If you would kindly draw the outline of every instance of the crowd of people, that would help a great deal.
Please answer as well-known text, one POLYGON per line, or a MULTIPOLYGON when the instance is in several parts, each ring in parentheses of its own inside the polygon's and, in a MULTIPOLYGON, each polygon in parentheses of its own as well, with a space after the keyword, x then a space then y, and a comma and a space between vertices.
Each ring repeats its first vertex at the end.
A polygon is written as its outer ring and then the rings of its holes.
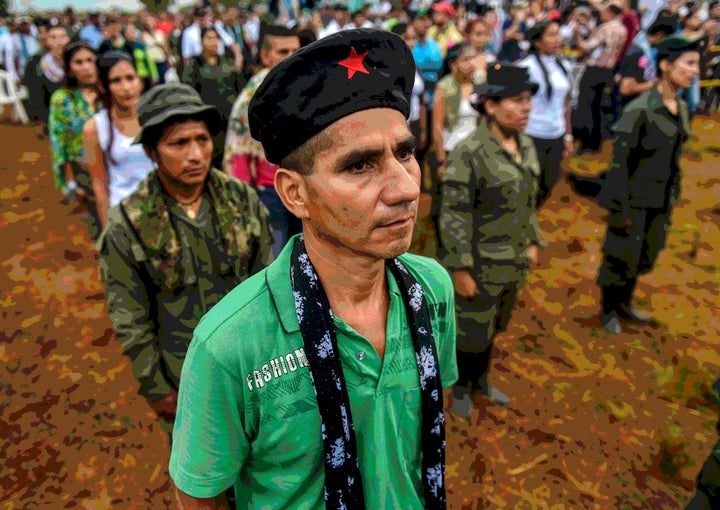
POLYGON ((512 399, 489 382, 493 339, 507 327, 518 291, 544 243, 536 215, 561 175, 561 161, 572 154, 598 152, 606 139, 613 139, 611 168, 598 182, 598 200, 608 211, 608 227, 598 282, 602 290, 600 324, 610 334, 622 333, 622 323, 651 321, 630 305, 638 276, 650 271, 664 245, 671 212, 680 192, 680 149, 689 136, 691 115, 713 112, 718 100, 716 51, 720 34, 720 3, 668 1, 633 4, 625 0, 458 3, 406 2, 311 4, 294 1, 256 5, 245 11, 213 2, 195 6, 191 13, 90 14, 80 23, 71 9, 52 17, 1 22, 0 41, 3 70, 28 89, 28 113, 48 128, 56 187, 69 199, 83 203, 90 235, 96 239, 110 318, 144 395, 173 440, 171 474, 188 506, 208 497, 223 505, 225 490, 238 480, 240 506, 328 505, 385 508, 399 506, 442 508, 444 457, 441 387, 452 387, 450 409, 462 418, 472 415, 476 393, 505 406, 512 399), (421 188, 432 193, 439 262, 403 254, 408 250, 421 188), (390 438, 384 428, 422 414, 422 422, 401 438, 390 438), (374 463, 378 447, 404 453, 398 469, 374 463), (294 376, 303 367, 312 373, 299 390, 273 385, 277 378, 294 376), (285 492, 269 483, 285 470, 300 481, 285 492), (391 396, 411 389, 407 407, 397 407, 391 396), (312 440, 290 439, 315 427, 324 434, 312 440), (370 479, 380 470, 393 482, 380 488, 370 479), (380 382, 387 385, 387 400, 371 398, 380 382), (380 379, 385 355, 397 372, 380 379), (324 468, 325 485, 313 474, 324 468))

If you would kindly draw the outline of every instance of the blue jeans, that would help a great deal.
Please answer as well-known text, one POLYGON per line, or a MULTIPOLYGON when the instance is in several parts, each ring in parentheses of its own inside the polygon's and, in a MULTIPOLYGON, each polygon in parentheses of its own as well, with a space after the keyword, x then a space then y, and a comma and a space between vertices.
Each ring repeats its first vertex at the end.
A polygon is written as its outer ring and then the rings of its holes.
POLYGON ((286 209, 278 194, 273 187, 257 186, 256 190, 260 199, 269 211, 269 222, 272 228, 274 240, 272 250, 276 259, 290 237, 298 233, 302 232, 302 225, 301 221, 286 209))

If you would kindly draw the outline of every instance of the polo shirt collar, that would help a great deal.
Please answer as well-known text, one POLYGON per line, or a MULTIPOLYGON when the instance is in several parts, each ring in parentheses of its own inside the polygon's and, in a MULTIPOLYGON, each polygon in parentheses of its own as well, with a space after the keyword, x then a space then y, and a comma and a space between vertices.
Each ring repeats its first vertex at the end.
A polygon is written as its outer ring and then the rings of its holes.
MULTIPOLYGON (((284 330, 288 333, 296 332, 300 330, 295 307, 295 302, 290 274, 292 252, 296 241, 300 234, 295 234, 287 243, 274 262, 269 265, 265 273, 266 282, 276 311, 284 330)), ((391 273, 386 268, 386 276, 391 297, 402 297, 398 285, 391 273)))

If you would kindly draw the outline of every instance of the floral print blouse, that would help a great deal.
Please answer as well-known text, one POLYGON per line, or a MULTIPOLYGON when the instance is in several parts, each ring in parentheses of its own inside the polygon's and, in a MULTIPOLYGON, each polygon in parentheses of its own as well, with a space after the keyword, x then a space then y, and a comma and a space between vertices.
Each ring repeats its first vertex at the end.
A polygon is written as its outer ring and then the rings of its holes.
POLYGON ((48 125, 51 148, 53 171, 56 187, 65 194, 69 192, 64 170, 65 162, 84 162, 83 143, 83 129, 85 122, 91 118, 98 110, 97 105, 88 105, 80 89, 69 89, 64 87, 54 92, 51 98, 48 125))

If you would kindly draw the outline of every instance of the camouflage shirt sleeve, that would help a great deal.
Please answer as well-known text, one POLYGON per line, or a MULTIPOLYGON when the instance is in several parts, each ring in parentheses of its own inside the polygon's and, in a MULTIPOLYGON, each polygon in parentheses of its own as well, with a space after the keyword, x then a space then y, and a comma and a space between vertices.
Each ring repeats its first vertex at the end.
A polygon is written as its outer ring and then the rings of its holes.
POLYGON ((443 186, 442 201, 440 212, 440 236, 443 247, 441 259, 446 268, 451 271, 461 269, 470 269, 474 267, 472 243, 474 229, 473 222, 473 212, 475 191, 478 185, 472 154, 465 143, 461 143, 457 150, 453 151, 448 159, 443 186))
POLYGON ((138 393, 149 400, 159 400, 171 391, 171 387, 164 376, 160 366, 160 353, 156 335, 157 327, 153 312, 155 308, 150 299, 152 290, 147 288, 149 277, 143 275, 143 262, 136 262, 138 258, 142 259, 140 246, 135 240, 129 225, 123 219, 119 210, 116 206, 109 212, 109 221, 98 242, 100 275, 106 287, 106 296, 109 316, 124 353, 130 360, 133 372, 140 385, 138 393))

